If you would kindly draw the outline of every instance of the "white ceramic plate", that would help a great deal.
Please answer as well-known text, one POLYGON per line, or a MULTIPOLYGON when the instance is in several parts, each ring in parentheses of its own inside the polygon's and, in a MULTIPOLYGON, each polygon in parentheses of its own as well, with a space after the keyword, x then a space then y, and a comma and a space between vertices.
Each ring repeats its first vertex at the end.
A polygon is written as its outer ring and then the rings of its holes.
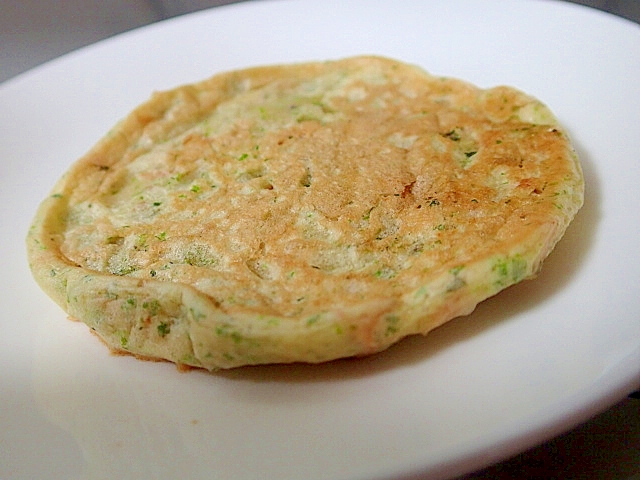
POLYGON ((0 478, 79 479, 309 479, 440 478, 477 469, 562 432, 612 404, 640 384, 640 157, 640 27, 597 11, 558 2, 497 0, 385 1, 310 0, 248 2, 178 18, 110 39, 45 65, 0 86, 0 245, 2 249, 0 363, 0 478), (271 366, 213 374, 201 372, 179 373, 173 365, 113 356, 80 324, 73 323, 37 288, 28 271, 22 242, 35 208, 64 170, 124 115, 153 91, 204 78, 218 71, 257 64, 333 58, 364 53, 383 54, 419 64, 434 73, 462 77, 484 87, 504 83, 514 85, 547 102, 572 134, 583 162, 587 185, 586 204, 536 280, 520 284, 483 303, 471 316, 453 321, 425 338, 412 338, 377 356, 316 366, 271 366))

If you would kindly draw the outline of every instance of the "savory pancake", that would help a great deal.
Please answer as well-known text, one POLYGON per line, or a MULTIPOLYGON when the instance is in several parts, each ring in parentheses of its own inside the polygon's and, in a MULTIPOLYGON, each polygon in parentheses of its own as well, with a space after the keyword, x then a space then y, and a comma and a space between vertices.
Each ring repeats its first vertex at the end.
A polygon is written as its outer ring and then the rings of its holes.
POLYGON ((459 80, 433 76, 416 67, 381 57, 357 57, 336 61, 261 67, 219 74, 203 82, 156 94, 124 119, 66 173, 40 207, 27 238, 30 266, 39 285, 71 316, 84 322, 114 350, 209 369, 279 362, 318 362, 381 351, 407 335, 426 333, 454 317, 470 313, 480 301, 536 273, 583 202, 583 178, 578 160, 567 136, 549 109, 537 100, 507 86, 483 90, 459 80))

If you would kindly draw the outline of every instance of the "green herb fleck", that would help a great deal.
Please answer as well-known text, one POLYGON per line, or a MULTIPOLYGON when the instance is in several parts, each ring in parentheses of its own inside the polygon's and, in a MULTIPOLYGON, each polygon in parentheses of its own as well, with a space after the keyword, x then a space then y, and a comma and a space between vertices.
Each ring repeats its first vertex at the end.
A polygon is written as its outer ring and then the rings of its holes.
POLYGON ((144 309, 148 311, 149 315, 154 316, 158 314, 161 308, 159 301, 154 299, 154 300, 149 301, 145 301, 142 306, 144 309))
POLYGON ((202 313, 193 309, 194 308, 190 307, 189 310, 193 318, 196 322, 198 322, 202 319, 205 318, 205 314, 202 313))
POLYGON ((168 334, 170 333, 171 329, 170 330, 170 325, 164 322, 161 322, 157 327, 158 334, 162 337, 164 337, 168 334))
POLYGON ((511 273, 513 281, 517 282, 523 279, 526 273, 527 269, 527 264, 526 260, 519 255, 515 255, 511 261, 511 273))
POLYGON ((137 303, 135 298, 128 298, 126 301, 126 305, 129 307, 134 307, 138 304, 137 303))
POLYGON ((397 333, 399 328, 398 325, 400 318, 394 315, 390 315, 385 318, 387 325, 385 332, 385 336, 388 336, 397 333))
POLYGON ((310 317, 306 320, 306 326, 310 326, 314 324, 319 320, 321 316, 320 314, 317 314, 310 317))
POLYGON ((388 279, 393 278, 396 274, 396 273, 393 269, 386 267, 376 271, 375 274, 376 277, 382 279, 388 279))
POLYGON ((453 141, 459 141, 461 138, 460 131, 459 133, 458 129, 454 129, 442 135, 447 138, 448 138, 453 141))
POLYGON ((118 269, 113 272, 114 274, 120 276, 124 276, 129 274, 132 273, 138 269, 135 265, 130 265, 132 264, 126 265, 127 264, 124 265, 118 269))
POLYGON ((414 295, 418 297, 427 297, 429 296, 428 292, 428 288, 426 286, 422 286, 416 291, 414 295))
POLYGON ((137 239, 136 240, 136 244, 134 245, 134 249, 139 250, 137 249, 145 250, 145 252, 148 247, 147 243, 147 239, 148 235, 143 233, 143 234, 138 235, 137 239))
POLYGON ((228 335, 228 328, 230 328, 226 325, 222 325, 224 326, 217 326, 216 329, 216 334, 223 337, 228 335))
POLYGON ((210 255, 206 248, 200 245, 194 245, 185 253, 183 261, 187 264, 192 266, 205 267, 214 265, 216 262, 214 258, 210 258, 210 255))
POLYGON ((221 337, 229 338, 236 344, 241 342, 244 338, 242 334, 232 329, 231 325, 224 324, 216 327, 215 331, 217 335, 221 337))
POLYGON ((120 236, 111 236, 106 238, 106 244, 111 245, 122 245, 124 241, 124 238, 120 236))
POLYGON ((376 207, 372 207, 362 216, 363 220, 369 220, 372 210, 376 207))
POLYGON ((453 275, 457 275, 464 269, 464 265, 461 265, 451 268, 449 272, 453 275))
POLYGON ((239 343, 243 340, 243 336, 239 333, 234 331, 230 334, 230 338, 232 339, 235 344, 239 343))
POLYGON ((501 286, 505 286, 509 284, 518 282, 524 278, 526 274, 528 263, 520 254, 513 255, 515 256, 496 260, 492 268, 492 270, 499 276, 495 283, 501 286))
POLYGON ((502 259, 496 261, 492 269, 495 272, 501 277, 506 277, 508 274, 508 266, 506 261, 502 259))

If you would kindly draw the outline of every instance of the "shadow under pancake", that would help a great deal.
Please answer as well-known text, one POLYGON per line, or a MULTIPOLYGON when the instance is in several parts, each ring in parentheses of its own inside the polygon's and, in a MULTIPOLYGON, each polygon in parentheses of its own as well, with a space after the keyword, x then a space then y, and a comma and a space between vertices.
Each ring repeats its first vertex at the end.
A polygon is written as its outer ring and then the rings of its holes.
POLYGON ((309 382, 343 381, 370 375, 421 362, 458 343, 477 335, 546 301, 563 290, 579 272, 593 246, 601 214, 601 193, 594 163, 587 153, 574 142, 583 170, 585 181, 585 200, 583 206, 554 250, 545 261, 539 275, 534 279, 517 284, 480 303, 472 314, 454 319, 423 336, 417 335, 408 337, 382 352, 370 356, 344 359, 318 364, 292 364, 251 366, 216 372, 212 375, 238 381, 298 383, 309 382))

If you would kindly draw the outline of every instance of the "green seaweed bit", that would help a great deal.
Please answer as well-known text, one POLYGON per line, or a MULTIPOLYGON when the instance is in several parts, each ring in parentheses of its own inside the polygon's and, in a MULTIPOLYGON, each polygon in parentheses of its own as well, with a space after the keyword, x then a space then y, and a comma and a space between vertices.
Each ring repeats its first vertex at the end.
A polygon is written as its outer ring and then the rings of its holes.
POLYGON ((121 333, 120 334, 120 343, 121 347, 126 348, 127 348, 128 342, 128 334, 123 332, 121 333))
POLYGON ((320 120, 317 116, 310 114, 302 114, 297 117, 296 118, 296 122, 299 123, 310 121, 320 121, 320 120))
POLYGON ((240 343, 244 338, 240 333, 232 329, 232 326, 227 324, 223 324, 216 327, 216 334, 221 337, 227 338, 231 338, 234 343, 240 343))
POLYGON ((453 275, 458 275, 465 267, 465 265, 458 265, 458 266, 452 268, 448 271, 453 275))
POLYGON ((130 310, 136 307, 137 303, 135 298, 129 298, 124 302, 122 303, 121 308, 124 310, 130 310))
POLYGON ((376 271, 374 275, 375 275, 376 278, 385 279, 390 279, 394 277, 395 277, 396 273, 393 269, 386 267, 376 271))
POLYGON ((519 255, 515 255, 511 261, 512 277, 515 282, 519 281, 523 279, 526 273, 527 269, 527 261, 519 255))
POLYGON ((165 231, 164 231, 160 233, 156 235, 155 234, 155 238, 160 241, 166 241, 166 239, 167 235, 165 231))
POLYGON ((181 363, 187 365, 200 365, 200 363, 196 357, 192 354, 185 354, 181 359, 181 363))
POLYGON ((186 173, 179 173, 172 177, 171 177, 167 183, 169 184, 173 181, 178 183, 182 182, 185 178, 186 177, 186 173))
POLYGON ((162 337, 164 337, 170 333, 171 329, 169 324, 165 322, 161 322, 157 327, 158 334, 162 337))
POLYGON ((52 194, 51 197, 52 198, 58 199, 63 198, 63 195, 60 193, 54 193, 56 194, 52 194))
POLYGON ((523 279, 527 271, 527 261, 519 254, 517 254, 512 257, 507 257, 503 259, 497 259, 492 268, 492 269, 498 276, 496 283, 500 285, 505 285, 509 283, 515 283, 523 279))
POLYGON ((147 240, 148 236, 146 233, 143 233, 137 236, 136 242, 134 246, 134 249, 138 249, 145 250, 148 248, 147 240))
POLYGON ((121 245, 124 241, 124 237, 120 236, 108 236, 106 240, 106 244, 111 245, 121 245))
POLYGON ((276 317, 272 317, 267 320, 267 325, 272 326, 278 326, 280 323, 280 319, 279 319, 276 317))
POLYGON ((235 344, 240 343, 244 338, 241 334, 236 331, 235 331, 230 334, 230 337, 235 344))
POLYGON ((223 355, 224 359, 231 361, 235 360, 235 357, 229 353, 228 352, 224 352, 223 355))
POLYGON ((321 314, 317 314, 307 318, 306 322, 306 326, 310 326, 316 323, 321 318, 321 314))
POLYGON ((428 297, 428 290, 427 286, 422 286, 417 290, 415 291, 414 295, 418 297, 425 296, 423 297, 428 297))
POLYGON ((387 336, 392 335, 398 332, 399 329, 398 324, 400 320, 398 316, 394 315, 390 315, 385 318, 387 326, 386 325, 385 336, 387 336))
POLYGON ((113 272, 115 275, 122 276, 128 275, 128 274, 132 273, 138 269, 135 265, 124 265, 123 267, 113 272))
POLYGON ((204 318, 206 315, 196 310, 192 307, 190 307, 189 310, 193 319, 196 321, 198 321, 204 318))
POLYGON ((498 274, 500 278, 506 278, 508 274, 508 268, 507 261, 504 259, 498 259, 494 264, 492 268, 492 271, 498 274))
POLYGON ((143 308, 144 309, 148 311, 149 315, 154 316, 158 314, 160 310, 161 306, 159 301, 155 299, 153 300, 143 302, 142 306, 143 308))
POLYGON ((458 128, 454 128, 454 129, 442 135, 446 138, 448 138, 453 141, 459 141, 461 138, 460 132, 458 128))
POLYGON ((202 267, 211 266, 216 263, 215 259, 208 258, 207 252, 208 253, 204 247, 196 245, 192 247, 185 253, 183 261, 188 265, 202 267))

